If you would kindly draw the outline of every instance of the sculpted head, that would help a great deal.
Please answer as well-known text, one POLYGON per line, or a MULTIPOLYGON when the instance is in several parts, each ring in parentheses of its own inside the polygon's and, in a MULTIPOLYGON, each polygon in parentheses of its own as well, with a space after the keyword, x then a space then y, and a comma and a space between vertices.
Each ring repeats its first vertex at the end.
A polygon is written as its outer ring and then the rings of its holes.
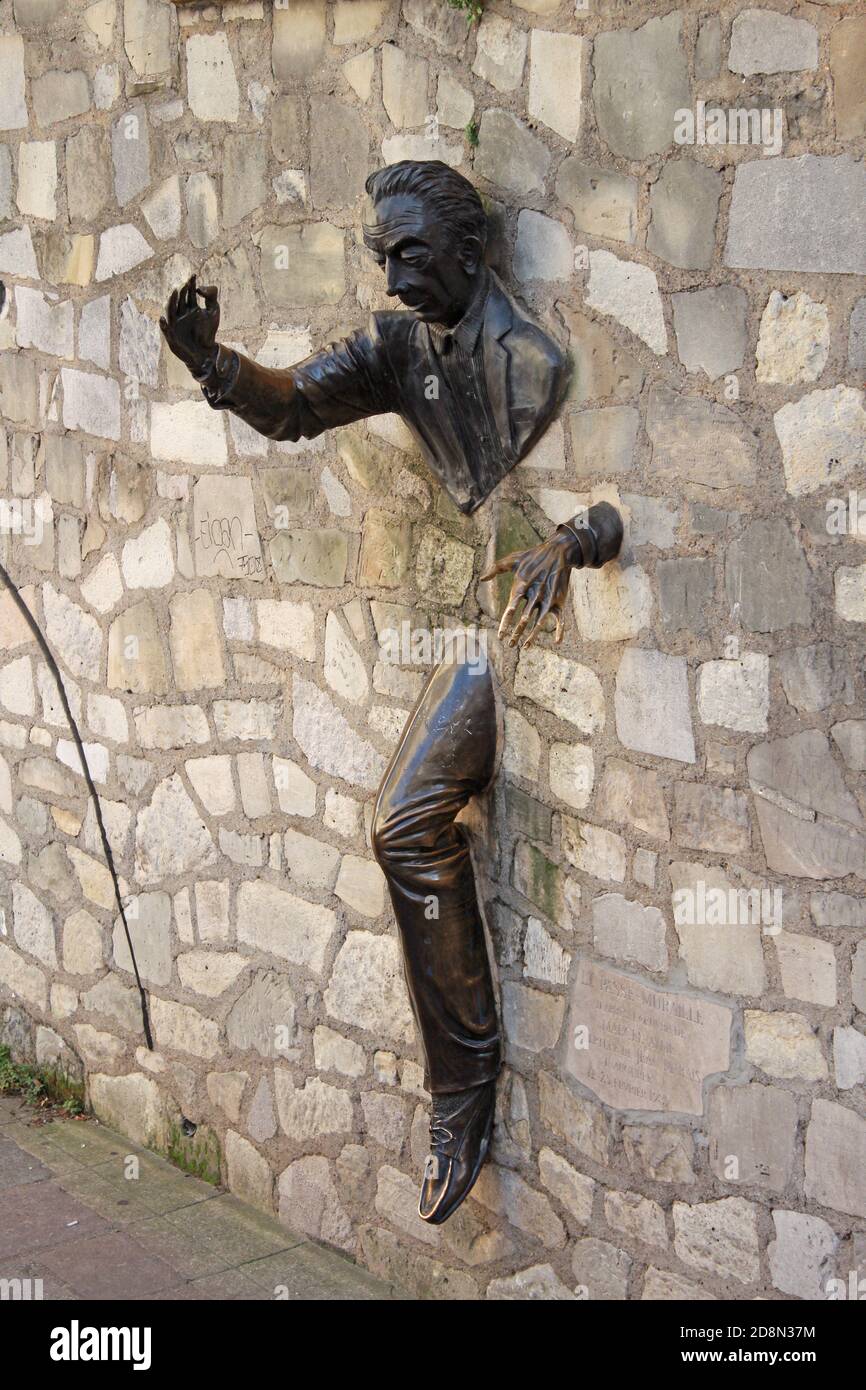
POLYGON ((440 161, 402 161, 373 172, 366 181, 367 199, 363 220, 364 241, 386 273, 387 293, 397 298, 423 321, 452 325, 460 319, 472 296, 482 264, 486 235, 486 216, 480 197, 469 180, 440 161))

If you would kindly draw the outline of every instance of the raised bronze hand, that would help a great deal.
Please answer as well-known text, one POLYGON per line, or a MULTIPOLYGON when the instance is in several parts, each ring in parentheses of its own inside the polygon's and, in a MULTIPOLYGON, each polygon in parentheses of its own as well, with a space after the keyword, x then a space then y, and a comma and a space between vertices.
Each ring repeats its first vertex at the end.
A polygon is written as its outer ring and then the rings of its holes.
POLYGON ((560 644, 563 634, 562 612, 568 592, 570 573, 575 561, 575 551, 580 564, 580 552, 574 535, 559 532, 530 549, 511 553, 498 561, 481 577, 481 583, 513 570, 514 574, 509 600, 499 627, 499 637, 505 637, 522 600, 525 606, 509 639, 509 645, 516 646, 533 615, 534 620, 522 646, 529 647, 537 637, 547 616, 552 613, 556 624, 554 641, 560 644))
POLYGON ((197 287, 195 274, 181 288, 172 292, 167 305, 165 315, 159 321, 162 332, 172 352, 197 376, 204 375, 215 359, 217 351, 216 336, 220 320, 220 312, 217 286, 197 287), (199 297, 205 302, 202 306, 198 302, 199 297))
POLYGON ((560 643, 563 635, 562 611, 568 592, 570 569, 583 567, 598 568, 616 558, 620 551, 624 534, 622 517, 608 501, 600 501, 583 510, 568 523, 562 523, 550 538, 527 550, 512 553, 504 557, 481 576, 481 583, 509 571, 515 574, 508 603, 500 624, 499 636, 504 637, 522 600, 526 603, 508 644, 515 646, 534 613, 534 622, 523 645, 527 647, 535 641, 546 617, 552 613, 556 623, 554 641, 560 643))

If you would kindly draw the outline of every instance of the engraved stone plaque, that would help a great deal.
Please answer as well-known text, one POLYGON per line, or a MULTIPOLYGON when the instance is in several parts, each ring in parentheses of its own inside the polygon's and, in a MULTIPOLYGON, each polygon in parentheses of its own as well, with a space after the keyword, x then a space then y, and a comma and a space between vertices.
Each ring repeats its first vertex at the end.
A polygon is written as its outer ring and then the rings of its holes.
POLYGON ((692 995, 654 988, 611 968, 583 959, 577 962, 570 1008, 564 1060, 565 1070, 607 1104, 618 1109, 702 1114, 702 1083, 707 1076, 726 1071, 730 1062, 731 1009, 692 995))

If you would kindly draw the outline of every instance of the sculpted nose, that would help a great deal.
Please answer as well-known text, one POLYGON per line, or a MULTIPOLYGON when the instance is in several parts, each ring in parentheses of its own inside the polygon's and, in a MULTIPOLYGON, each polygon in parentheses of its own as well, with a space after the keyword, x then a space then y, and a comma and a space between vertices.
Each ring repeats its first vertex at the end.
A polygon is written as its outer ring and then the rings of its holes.
POLYGON ((386 289, 387 294, 392 297, 399 295, 405 290, 405 285, 402 280, 399 266, 393 262, 389 261, 387 265, 386 289))

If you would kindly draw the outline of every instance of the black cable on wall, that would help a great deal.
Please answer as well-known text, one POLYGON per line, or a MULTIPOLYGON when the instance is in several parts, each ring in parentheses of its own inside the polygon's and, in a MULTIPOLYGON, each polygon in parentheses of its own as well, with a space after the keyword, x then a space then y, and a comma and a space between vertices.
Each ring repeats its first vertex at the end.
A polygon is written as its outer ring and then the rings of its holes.
POLYGON ((6 569, 0 563, 0 578, 8 590, 36 640, 54 678, 65 714, 77 749, 83 773, 94 810, 120 916, 122 921, 139 995, 144 1035, 148 1049, 154 1050, 146 995, 140 976, 120 889, 119 880, 105 826, 98 794, 89 769, 81 736, 70 707, 59 667, 40 628, 6 569))

